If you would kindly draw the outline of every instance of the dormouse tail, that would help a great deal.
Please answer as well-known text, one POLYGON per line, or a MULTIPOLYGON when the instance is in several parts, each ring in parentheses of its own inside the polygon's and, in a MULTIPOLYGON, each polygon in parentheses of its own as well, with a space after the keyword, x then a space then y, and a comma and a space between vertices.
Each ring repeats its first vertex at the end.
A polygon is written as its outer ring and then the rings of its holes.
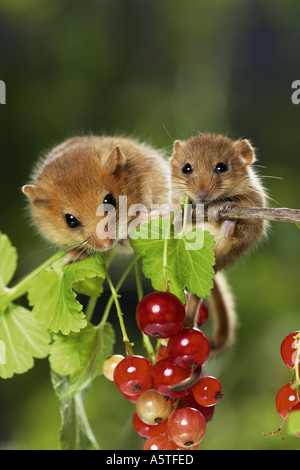
POLYGON ((237 324, 234 300, 232 294, 225 277, 219 271, 216 275, 213 281, 214 282, 214 286, 208 299, 209 304, 211 308, 213 319, 214 328, 213 337, 209 338, 212 354, 219 354, 227 349, 234 342, 235 336, 235 329, 237 324))
MULTIPOLYGON (((225 278, 222 273, 217 273, 214 279, 214 286, 208 299, 209 304, 212 308, 213 322, 214 328, 213 337, 209 338, 211 354, 215 355, 223 352, 233 343, 236 324, 236 316, 233 297, 231 293, 225 278)), ((197 325, 198 316, 200 305, 203 300, 195 294, 191 294, 188 299, 186 309, 186 326, 192 327, 197 325)), ((174 391, 179 391, 188 390, 198 382, 201 376, 202 366, 192 371, 190 377, 171 387, 174 391)))
MULTIPOLYGON (((218 272, 213 280, 214 286, 207 300, 211 309, 213 320, 213 336, 209 339, 212 354, 219 354, 226 350, 233 342, 236 324, 236 316, 233 297, 224 275, 218 272)), ((197 314, 199 311, 200 303, 203 301, 197 295, 193 294, 188 299, 186 310, 186 326, 197 326, 197 314)))

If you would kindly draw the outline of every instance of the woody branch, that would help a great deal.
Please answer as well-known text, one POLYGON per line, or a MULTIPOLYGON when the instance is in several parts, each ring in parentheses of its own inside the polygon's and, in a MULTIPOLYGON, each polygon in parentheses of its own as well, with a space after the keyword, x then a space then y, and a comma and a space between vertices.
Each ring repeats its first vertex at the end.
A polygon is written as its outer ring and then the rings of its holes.
MULTIPOLYGON (((220 219, 262 219, 272 221, 287 222, 296 223, 300 223, 300 210, 285 208, 261 208, 235 207, 226 212, 220 214, 220 219)), ((204 211, 204 216, 207 217, 207 210, 204 211)))

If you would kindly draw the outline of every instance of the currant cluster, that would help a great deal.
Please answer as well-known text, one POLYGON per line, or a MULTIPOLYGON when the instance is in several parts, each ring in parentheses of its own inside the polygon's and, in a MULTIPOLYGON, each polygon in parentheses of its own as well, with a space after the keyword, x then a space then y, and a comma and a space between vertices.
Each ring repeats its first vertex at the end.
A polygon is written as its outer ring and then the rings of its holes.
MULTIPOLYGON (((147 438, 143 450, 161 450, 196 449, 205 435, 207 423, 213 418, 215 404, 222 398, 222 388, 220 382, 214 377, 201 377, 201 369, 204 362, 208 359, 210 351, 209 341, 203 332, 197 328, 185 327, 185 305, 174 295, 165 291, 149 293, 139 303, 136 310, 137 324, 146 335, 158 340, 159 347, 153 363, 144 357, 135 355, 125 357, 118 355, 112 356, 105 361, 103 368, 104 375, 114 382, 123 395, 131 402, 136 404, 136 408, 133 418, 133 425, 138 434, 147 438), (195 381, 190 381, 191 377, 196 377, 195 381)), ((202 302, 199 314, 201 325, 208 319, 208 311, 206 305, 202 302)))
MULTIPOLYGON (((295 331, 284 338, 284 339, 281 345, 281 357, 288 368, 292 370, 292 380, 281 388, 278 393, 276 399, 276 408, 278 413, 284 420, 288 420, 290 415, 295 411, 300 410, 300 385, 296 386, 296 381, 299 382, 300 372, 300 331, 295 331)), ((294 434, 299 438, 300 434, 294 434)))

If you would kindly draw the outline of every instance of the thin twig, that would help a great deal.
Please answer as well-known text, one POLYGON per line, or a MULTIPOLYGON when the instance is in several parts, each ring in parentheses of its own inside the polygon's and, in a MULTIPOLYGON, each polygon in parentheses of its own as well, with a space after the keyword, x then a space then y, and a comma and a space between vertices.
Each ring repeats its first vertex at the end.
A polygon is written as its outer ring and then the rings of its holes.
MULTIPOLYGON (((226 212, 220 214, 220 219, 262 219, 272 221, 287 222, 296 223, 300 223, 300 210, 285 208, 275 208, 239 207, 235 207, 226 212)), ((207 218, 207 209, 204 212, 204 217, 207 218)))

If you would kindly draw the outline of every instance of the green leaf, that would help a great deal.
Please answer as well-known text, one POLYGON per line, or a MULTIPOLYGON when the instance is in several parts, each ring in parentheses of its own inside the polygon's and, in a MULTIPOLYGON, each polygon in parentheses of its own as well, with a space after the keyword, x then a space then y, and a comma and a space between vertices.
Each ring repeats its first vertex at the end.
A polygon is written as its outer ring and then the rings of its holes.
POLYGON ((17 265, 17 251, 15 247, 13 247, 8 237, 4 234, 0 232, 0 257, 1 261, 0 270, 0 275, 3 285, 6 286, 11 280, 15 272, 17 265))
POLYGON ((98 277, 90 278, 87 277, 85 280, 74 283, 73 288, 77 293, 80 293, 89 296, 98 297, 102 294, 103 290, 103 283, 104 279, 98 277))
POLYGON ((82 260, 72 263, 68 265, 63 268, 64 273, 70 277, 72 284, 80 282, 78 281, 83 281, 87 278, 93 278, 97 277, 100 278, 105 279, 105 272, 103 266, 105 263, 105 256, 103 252, 99 252, 89 256, 82 260))
MULTIPOLYGON (((183 237, 181 238, 172 224, 170 232, 170 237, 167 241, 167 263, 169 267, 169 287, 171 292, 176 295, 185 303, 185 299, 184 291, 185 287, 190 293, 196 294, 200 297, 208 297, 213 286, 212 278, 214 277, 214 273, 213 266, 215 262, 214 254, 212 248, 214 245, 214 238, 206 231, 203 232, 201 228, 194 229, 183 237), (203 240, 203 246, 198 249, 193 249, 202 245, 201 240, 203 240)), ((155 290, 164 290, 165 275, 163 267, 163 263, 165 242, 165 220, 170 221, 167 219, 155 218, 149 223, 143 224, 132 234, 130 243, 135 251, 143 256, 143 271, 146 277, 151 279, 152 285, 155 290)))
MULTIPOLYGON (((180 274, 183 284, 185 282, 188 292, 192 293, 204 298, 208 296, 213 286, 212 278, 214 277, 214 271, 213 267, 215 263, 214 253, 212 249, 215 243, 213 238, 208 231, 204 231, 204 243, 202 248, 198 250, 189 250, 188 248, 192 246, 191 242, 185 239, 183 239, 179 245, 179 250, 178 261, 180 264, 180 274)), ((201 228, 193 229, 192 233, 199 231, 198 235, 200 238, 201 228)))
POLYGON ((36 319, 44 322, 52 331, 56 333, 60 330, 63 334, 69 334, 70 331, 77 332, 86 327, 87 324, 85 316, 82 310, 82 306, 76 299, 76 294, 72 287, 77 283, 83 281, 87 278, 105 278, 105 274, 102 266, 104 262, 104 255, 93 255, 83 260, 64 266, 62 257, 44 270, 30 283, 28 290, 29 305, 33 306, 33 313, 36 319))
POLYGON ((300 410, 296 410, 289 413, 288 418, 288 424, 289 428, 292 432, 296 434, 300 434, 300 410))
MULTIPOLYGON (((61 419, 62 421, 59 433, 60 446, 62 450, 100 450, 99 446, 90 427, 85 411, 84 406, 85 392, 80 392, 74 396, 61 400, 60 405, 61 419)), ((63 396, 70 386, 70 380, 68 376, 63 377, 51 370, 51 377, 54 389, 59 397, 63 396)))
POLYGON ((9 304, 0 316, 0 336, 5 353, 5 360, 0 360, 6 364, 0 364, 0 377, 5 378, 13 377, 14 373, 22 374, 34 366, 33 358, 43 358, 48 355, 49 343, 51 338, 47 331, 46 326, 35 319, 30 311, 20 306, 9 304))
POLYGON ((76 299, 76 295, 71 286, 68 276, 64 276, 63 270, 58 268, 57 263, 55 263, 55 269, 51 266, 42 271, 40 275, 29 285, 28 294, 29 303, 33 308, 33 313, 36 319, 45 322, 50 329, 54 332, 61 330, 65 335, 72 331, 78 331, 87 325, 84 313, 82 311, 82 306, 76 299))
POLYGON ((296 225, 299 229, 300 231, 300 223, 296 223, 296 225))
POLYGON ((63 376, 71 374, 69 389, 65 391, 64 398, 76 394, 81 390, 89 386, 96 377, 102 374, 102 365, 107 356, 112 354, 115 341, 114 329, 109 323, 99 327, 95 327, 89 324, 86 328, 77 333, 70 333, 67 337, 59 334, 54 337, 54 341, 50 348, 50 355, 49 359, 53 370, 63 376))
POLYGON ((80 262, 74 263, 67 267, 66 269, 70 268, 75 271, 74 274, 78 280, 72 284, 72 288, 77 292, 89 296, 98 297, 102 294, 103 290, 103 282, 105 278, 105 273, 102 267, 105 263, 105 258, 104 253, 98 253, 92 256, 89 256, 80 262))

